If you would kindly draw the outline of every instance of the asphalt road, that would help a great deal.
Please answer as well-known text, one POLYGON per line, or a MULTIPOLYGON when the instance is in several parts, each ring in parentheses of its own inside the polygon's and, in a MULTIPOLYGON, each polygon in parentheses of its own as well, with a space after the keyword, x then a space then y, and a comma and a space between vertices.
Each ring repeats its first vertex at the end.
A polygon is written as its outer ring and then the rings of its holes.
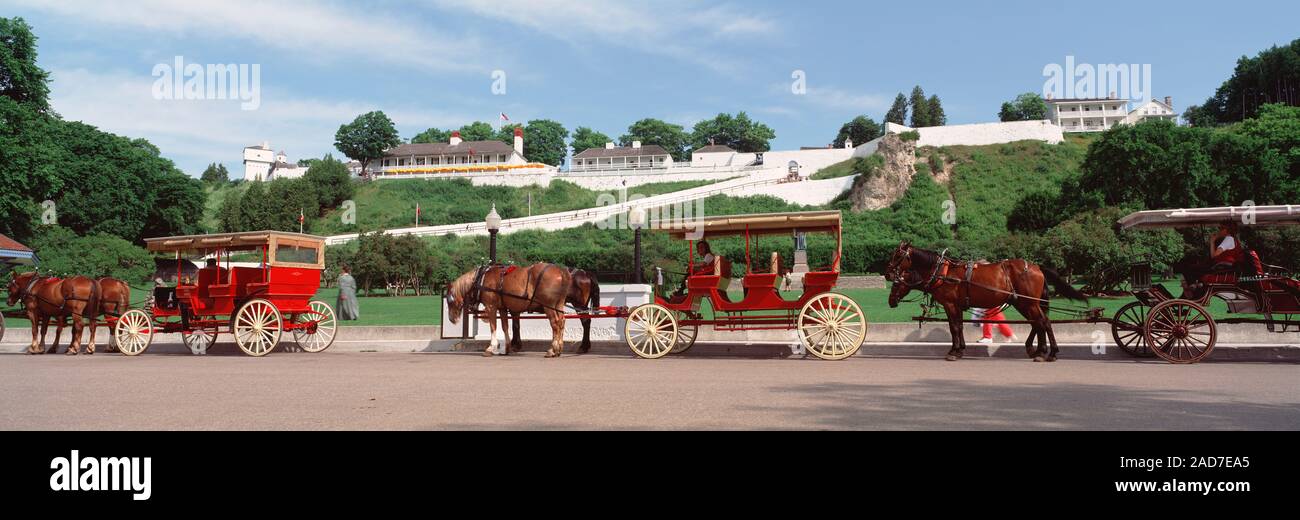
POLYGON ((593 354, 545 360, 539 352, 485 359, 474 353, 415 354, 327 352, 319 354, 276 353, 260 359, 235 354, 204 356, 147 354, 133 359, 110 353, 76 357, 0 354, 0 429, 759 429, 1300 429, 1300 364, 1218 362, 1178 367, 1157 361, 1109 360, 1064 360, 1050 364, 1018 359, 970 358, 954 363, 931 358, 857 357, 837 362, 801 359, 686 356, 649 361, 622 355, 593 354))

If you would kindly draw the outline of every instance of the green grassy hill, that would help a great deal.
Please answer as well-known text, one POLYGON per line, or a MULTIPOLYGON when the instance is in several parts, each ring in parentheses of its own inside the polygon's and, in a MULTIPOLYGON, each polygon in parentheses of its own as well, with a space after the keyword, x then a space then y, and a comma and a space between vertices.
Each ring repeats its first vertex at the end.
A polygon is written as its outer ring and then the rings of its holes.
MULTIPOLYGON (((313 234, 329 235, 371 230, 415 226, 415 205, 421 206, 420 225, 438 225, 481 222, 494 203, 498 213, 505 219, 587 208, 597 206, 600 192, 585 189, 568 182, 557 180, 545 187, 474 186, 466 179, 447 180, 404 179, 358 183, 353 199, 356 204, 356 224, 342 224, 342 209, 332 210, 310 224, 313 234)), ((656 195, 707 185, 718 181, 684 181, 641 185, 629 190, 629 194, 656 195)))

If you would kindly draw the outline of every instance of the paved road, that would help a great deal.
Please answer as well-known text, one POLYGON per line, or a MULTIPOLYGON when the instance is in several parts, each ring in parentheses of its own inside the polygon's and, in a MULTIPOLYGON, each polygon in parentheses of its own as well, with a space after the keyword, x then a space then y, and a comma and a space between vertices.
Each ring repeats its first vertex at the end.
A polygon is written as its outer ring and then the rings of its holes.
POLYGON ((487 359, 471 353, 412 354, 328 352, 316 355, 279 353, 260 359, 234 355, 148 355, 132 359, 113 354, 77 357, 0 355, 0 429, 425 429, 470 428, 551 429, 627 428, 972 429, 1300 429, 1300 364, 1212 362, 1191 366, 1124 360, 1065 360, 1049 365, 1018 359, 977 358, 950 364, 939 359, 858 357, 838 362, 777 358, 689 357, 644 361, 621 355, 592 354, 549 360, 536 353, 487 359))

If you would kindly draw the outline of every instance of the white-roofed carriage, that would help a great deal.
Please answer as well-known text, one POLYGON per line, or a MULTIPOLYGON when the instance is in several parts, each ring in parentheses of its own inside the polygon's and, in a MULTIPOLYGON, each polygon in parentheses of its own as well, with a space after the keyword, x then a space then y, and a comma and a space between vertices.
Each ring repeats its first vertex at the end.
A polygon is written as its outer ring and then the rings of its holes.
MULTIPOLYGON (((1174 363, 1194 363, 1209 356, 1218 339, 1218 323, 1252 323, 1265 325, 1270 332, 1300 331, 1300 283, 1289 269, 1263 263, 1254 251, 1246 250, 1238 259, 1185 281, 1192 288, 1176 298, 1161 285, 1150 283, 1150 268, 1142 264, 1135 265, 1133 292, 1138 301, 1121 308, 1112 321, 1115 338, 1126 351, 1140 355, 1149 353, 1174 363), (1240 316, 1215 319, 1207 308, 1214 297, 1226 302, 1228 313, 1240 316)), ((1129 214, 1118 222, 1120 229, 1188 228, 1231 224, 1237 227, 1287 226, 1300 224, 1300 206, 1275 205, 1181 209, 1148 210, 1129 214)))

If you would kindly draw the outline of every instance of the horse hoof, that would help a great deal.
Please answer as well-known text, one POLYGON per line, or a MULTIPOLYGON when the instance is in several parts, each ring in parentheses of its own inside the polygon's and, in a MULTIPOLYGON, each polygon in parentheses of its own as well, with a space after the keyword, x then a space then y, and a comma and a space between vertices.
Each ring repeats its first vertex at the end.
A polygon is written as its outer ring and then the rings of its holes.
POLYGON ((1041 362, 1045 361, 1045 358, 1041 356, 1035 356, 1033 359, 1034 362, 1041 362))
POLYGON ((549 358, 553 358, 561 356, 559 355, 561 354, 551 351, 547 351, 547 352, 544 357, 549 358))
POLYGON ((950 354, 945 357, 946 362, 947 361, 956 361, 960 359, 960 356, 950 354))
POLYGON ((482 355, 484 357, 493 357, 495 354, 490 350, 485 350, 482 355))
POLYGON ((1053 362, 1057 361, 1057 357, 1055 356, 1048 356, 1050 357, 1046 358, 1046 362, 1053 362))

